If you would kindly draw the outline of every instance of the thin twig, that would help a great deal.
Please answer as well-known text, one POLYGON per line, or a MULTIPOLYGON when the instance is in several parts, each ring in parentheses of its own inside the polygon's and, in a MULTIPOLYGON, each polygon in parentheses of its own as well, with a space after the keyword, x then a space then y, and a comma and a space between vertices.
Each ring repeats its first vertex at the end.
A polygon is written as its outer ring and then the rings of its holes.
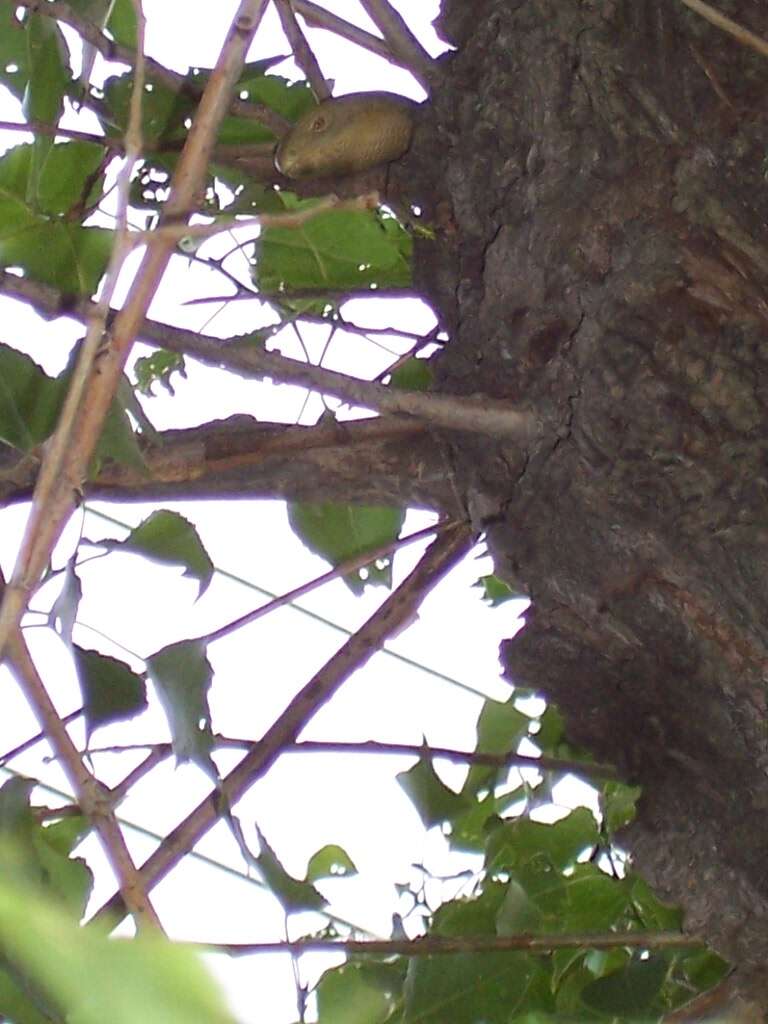
MULTIPOLYGON (((245 377, 266 378, 311 388, 349 403, 385 413, 411 416, 436 427, 480 433, 490 438, 509 438, 525 445, 540 435, 544 426, 535 410, 515 407, 513 403, 476 396, 459 396, 407 391, 353 378, 339 372, 316 366, 250 345, 238 345, 239 338, 225 340, 146 319, 139 329, 142 340, 179 353, 190 355, 209 365, 228 368, 245 377)), ((40 311, 55 314, 62 312, 63 296, 47 286, 0 271, 0 289, 4 294, 30 302, 40 311)), ((80 300, 65 313, 80 318, 87 317, 93 304, 86 300, 80 300)), ((381 292, 367 292, 378 297, 381 292)))
POLYGON ((344 561, 329 571, 287 592, 209 633, 195 639, 200 644, 208 644, 230 635, 237 630, 319 588, 327 583, 340 578, 370 563, 391 555, 397 550, 444 530, 447 524, 436 524, 413 533, 344 561))
MULTIPOLYGON (((462 523, 440 535, 431 545, 417 566, 399 587, 290 702, 259 742, 222 781, 217 789, 203 801, 169 834, 141 868, 141 876, 150 889, 191 849, 221 816, 223 808, 232 807, 271 766, 288 744, 293 742, 319 709, 329 700, 351 673, 362 667, 390 636, 412 620, 427 593, 471 548, 474 542, 470 529, 462 523)), ((118 892, 96 913, 93 921, 125 914, 123 899, 118 892)))
POLYGON ((380 195, 376 192, 371 192, 349 199, 341 199, 333 193, 323 197, 312 206, 301 210, 280 212, 272 214, 266 213, 251 217, 225 217, 208 224, 166 224, 152 231, 134 233, 132 240, 134 245, 142 244, 155 239, 161 239, 176 244, 183 238, 205 239, 235 228, 240 229, 275 227, 292 229, 301 227, 314 218, 331 210, 342 211, 368 211, 376 209, 380 204, 380 195))
POLYGON ((293 953, 337 951, 358 954, 421 956, 523 951, 534 953, 546 953, 560 949, 604 949, 627 948, 654 949, 697 948, 705 946, 704 940, 696 935, 661 932, 639 932, 577 933, 546 935, 522 935, 500 936, 486 935, 458 936, 425 936, 411 940, 368 940, 317 938, 312 937, 288 941, 210 944, 192 943, 192 947, 210 952, 224 952, 234 956, 278 952, 293 953))
POLYGON ((329 31, 348 41, 373 53, 394 64, 404 66, 382 39, 328 11, 309 0, 294 0, 294 8, 303 18, 309 26, 329 31))
POLYGON ((531 768, 538 771, 573 773, 592 778, 601 778, 615 780, 619 778, 617 770, 612 765, 551 757, 523 755, 515 752, 492 754, 441 747, 394 743, 380 743, 375 741, 351 742, 311 741, 307 740, 293 744, 286 750, 294 753, 367 754, 423 757, 430 759, 443 759, 451 762, 502 768, 509 767, 531 768))
MULTIPOLYGON (((0 755, 0 767, 24 753, 40 742, 47 741, 48 737, 44 731, 40 731, 33 736, 22 742, 13 748, 0 755)), ((75 721, 83 715, 85 709, 81 708, 61 718, 62 724, 67 725, 75 721)))
POLYGON ((119 804, 130 792, 135 784, 169 756, 172 750, 158 747, 150 751, 147 757, 134 768, 115 786, 110 791, 110 796, 115 806, 119 804))
POLYGON ((95 144, 116 152, 123 152, 124 146, 122 139, 112 139, 90 133, 63 128, 58 125, 36 121, 20 122, 0 120, 0 130, 62 138, 95 144))
POLYGON ((318 102, 326 99, 332 94, 317 60, 298 23, 290 0, 274 0, 283 31, 289 42, 296 62, 303 72, 311 87, 315 97, 318 102))
POLYGON ((435 70, 435 62, 410 30, 406 22, 387 0, 360 0, 361 5, 374 23, 378 27, 391 50, 429 92, 430 86, 430 79, 435 70))
POLYGON ((708 21, 736 39, 744 45, 753 49, 762 55, 768 57, 768 43, 762 38, 721 13, 714 7, 702 0, 681 0, 682 3, 708 21))
MULTIPOLYGON (((476 765, 500 768, 513 767, 528 768, 543 772, 571 773, 588 777, 615 780, 621 778, 613 765, 550 757, 524 755, 514 752, 495 754, 472 751, 463 751, 451 748, 399 743, 385 743, 371 740, 358 742, 344 741, 317 741, 303 740, 286 745, 283 754, 384 755, 416 757, 431 759, 446 760, 452 763, 476 765)), ((169 742, 116 745, 90 749, 90 754, 113 753, 117 754, 149 749, 160 752, 165 756, 172 752, 172 746, 169 742)), ((250 750, 257 745, 253 740, 218 735, 214 735, 214 748, 250 750)))

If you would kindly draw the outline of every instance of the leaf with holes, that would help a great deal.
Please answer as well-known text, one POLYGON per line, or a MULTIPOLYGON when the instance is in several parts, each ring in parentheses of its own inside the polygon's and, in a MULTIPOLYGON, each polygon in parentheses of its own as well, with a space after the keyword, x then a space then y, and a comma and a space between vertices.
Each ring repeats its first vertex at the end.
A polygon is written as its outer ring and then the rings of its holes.
POLYGON ((168 510, 158 510, 152 513, 121 542, 110 541, 107 546, 112 550, 124 550, 131 551, 164 564, 183 567, 183 575, 197 580, 199 584, 198 597, 202 595, 210 583, 214 569, 213 564, 194 525, 178 513, 168 510))
MULTIPOLYGON (((288 516, 291 527, 307 547, 336 566, 345 561, 393 542, 397 539, 404 520, 404 510, 377 506, 350 506, 332 503, 294 503, 288 503, 288 516)), ((367 584, 381 584, 391 587, 391 555, 342 577, 355 595, 361 593, 367 584)))
POLYGON ((174 752, 180 761, 192 760, 213 777, 217 778, 217 770, 210 756, 213 745, 210 711, 207 696, 213 673, 207 657, 205 645, 195 640, 186 640, 167 646, 147 659, 148 672, 156 688, 167 717, 171 732, 174 752))

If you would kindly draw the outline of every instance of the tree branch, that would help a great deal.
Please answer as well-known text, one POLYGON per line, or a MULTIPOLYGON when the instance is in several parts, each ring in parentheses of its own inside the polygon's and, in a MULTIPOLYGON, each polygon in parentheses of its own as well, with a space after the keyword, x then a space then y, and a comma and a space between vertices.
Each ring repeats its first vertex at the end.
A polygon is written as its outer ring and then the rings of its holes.
MULTIPOLYGON (((84 491, 87 498, 126 501, 247 497, 417 507, 460 516, 463 510, 454 487, 443 444, 414 419, 391 417, 302 426, 260 423, 245 415, 196 427, 162 432, 157 446, 144 447, 144 471, 116 463, 102 466, 97 477, 87 482, 84 491)), ((0 447, 0 505, 30 499, 37 471, 37 459, 0 447)))
POLYGON ((327 99, 331 94, 329 87, 315 56, 304 35, 298 23, 290 0, 274 0, 282 28, 290 44, 295 60, 307 79, 318 102, 327 99))
POLYGON ((52 745, 74 791, 81 810, 94 825, 112 867, 118 879, 123 900, 136 922, 137 928, 149 925, 162 931, 160 922, 148 896, 146 886, 131 858, 113 811, 111 797, 108 790, 87 770, 34 665, 23 637, 18 631, 11 639, 8 648, 8 660, 47 738, 52 745))
POLYGON ((294 7, 306 22, 310 26, 329 31, 381 57, 391 63, 408 68, 399 58, 394 55, 386 43, 382 39, 322 8, 310 0, 294 0, 294 7))
POLYGON ((210 632, 195 639, 198 644, 206 645, 230 635, 237 630, 280 608, 289 604, 331 581, 339 578, 380 559, 390 556, 397 550, 411 543, 442 532, 446 528, 446 524, 437 524, 396 540, 373 550, 369 550, 344 561, 327 572, 281 595, 210 632))
MULTIPOLYGON (((427 593, 472 548, 473 540, 469 527, 460 524, 440 535, 432 544, 414 570, 399 587, 290 702, 262 739, 222 781, 217 791, 213 792, 170 833, 139 870, 147 887, 151 888, 190 850, 220 817, 223 807, 232 807, 257 780, 264 775, 287 745, 293 742, 318 710, 329 700, 349 675, 368 661, 390 635, 412 619, 427 593)), ((124 901, 118 892, 99 910, 92 920, 112 919, 125 913, 124 901)))
POLYGON ((425 936, 412 940, 372 940, 305 938, 290 941, 208 944, 191 944, 195 948, 211 952, 225 952, 233 956, 261 953, 289 952, 293 954, 335 951, 357 954, 420 956, 522 951, 546 953, 560 949, 604 949, 627 948, 654 949, 701 948, 706 945, 701 937, 674 932, 610 932, 606 933, 576 933, 548 935, 523 935, 501 936, 481 935, 465 936, 425 936))
MULTIPOLYGON (((398 389, 350 377, 344 374, 264 350, 250 344, 242 345, 243 338, 224 340, 145 319, 138 328, 141 338, 179 353, 191 355, 209 365, 229 368, 247 377, 269 378, 314 389, 347 402, 384 413, 409 415, 435 427, 478 433, 490 438, 507 438, 522 444, 532 441, 541 433, 542 425, 536 413, 503 401, 475 396, 444 395, 398 389)), ((0 289, 9 296, 33 302, 36 308, 54 313, 62 312, 62 299, 54 290, 0 271, 0 289)), ((80 300, 67 313, 86 319, 94 305, 87 300, 80 300)))
MULTIPOLYGON (((475 751, 463 751, 451 748, 399 743, 384 743, 372 740, 355 742, 347 741, 316 741, 304 740, 286 745, 283 754, 360 754, 404 756, 443 760, 454 763, 486 766, 500 768, 513 767, 530 768, 542 772, 571 773, 591 778, 618 780, 620 775, 612 765, 551 757, 523 755, 515 752, 492 754, 475 751)), ((138 743, 95 748, 90 748, 90 753, 122 753, 134 750, 157 750, 166 755, 172 753, 172 745, 168 743, 138 743)), ((213 738, 215 749, 225 748, 250 750, 256 745, 253 740, 217 735, 213 738)))
POLYGON ((387 0, 360 0, 361 5, 374 23, 378 27, 392 51, 428 91, 430 90, 430 79, 435 70, 435 62, 410 30, 406 22, 387 0))
POLYGON ((761 37, 750 31, 731 19, 703 0, 680 0, 685 5, 715 26, 738 40, 741 44, 751 48, 762 55, 768 57, 768 43, 761 37))

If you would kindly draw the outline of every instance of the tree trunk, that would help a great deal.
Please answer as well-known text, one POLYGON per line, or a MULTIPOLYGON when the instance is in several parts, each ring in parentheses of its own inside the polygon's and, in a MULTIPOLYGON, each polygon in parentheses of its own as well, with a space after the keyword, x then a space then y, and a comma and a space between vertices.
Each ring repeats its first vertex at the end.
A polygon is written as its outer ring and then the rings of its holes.
MULTIPOLYGON (((496 440, 457 438, 450 455, 457 490, 477 524, 484 523, 499 573, 534 601, 526 628, 504 651, 510 679, 554 699, 565 715, 570 738, 645 786, 639 814, 625 840, 637 867, 659 891, 685 907, 687 926, 747 971, 768 961, 768 738, 765 697, 768 668, 766 405, 768 398, 768 121, 765 110, 768 61, 674 0, 443 0, 442 31, 459 51, 444 58, 444 78, 401 174, 437 228, 437 240, 420 242, 416 272, 453 339, 437 364, 442 391, 482 393, 535 409, 542 426, 540 441, 526 452, 496 440)), ((767 8, 758 0, 718 0, 721 12, 768 36, 767 8)))

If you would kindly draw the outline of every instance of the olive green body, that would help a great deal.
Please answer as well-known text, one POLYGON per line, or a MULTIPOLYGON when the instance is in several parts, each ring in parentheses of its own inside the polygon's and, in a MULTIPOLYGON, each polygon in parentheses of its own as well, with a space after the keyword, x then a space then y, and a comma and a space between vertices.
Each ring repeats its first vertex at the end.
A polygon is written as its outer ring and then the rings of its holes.
POLYGON ((413 114, 417 105, 405 97, 383 92, 351 94, 326 100, 302 116, 293 126, 278 146, 275 157, 276 168, 290 178, 323 177, 351 174, 399 158, 409 148, 413 127, 413 114))

